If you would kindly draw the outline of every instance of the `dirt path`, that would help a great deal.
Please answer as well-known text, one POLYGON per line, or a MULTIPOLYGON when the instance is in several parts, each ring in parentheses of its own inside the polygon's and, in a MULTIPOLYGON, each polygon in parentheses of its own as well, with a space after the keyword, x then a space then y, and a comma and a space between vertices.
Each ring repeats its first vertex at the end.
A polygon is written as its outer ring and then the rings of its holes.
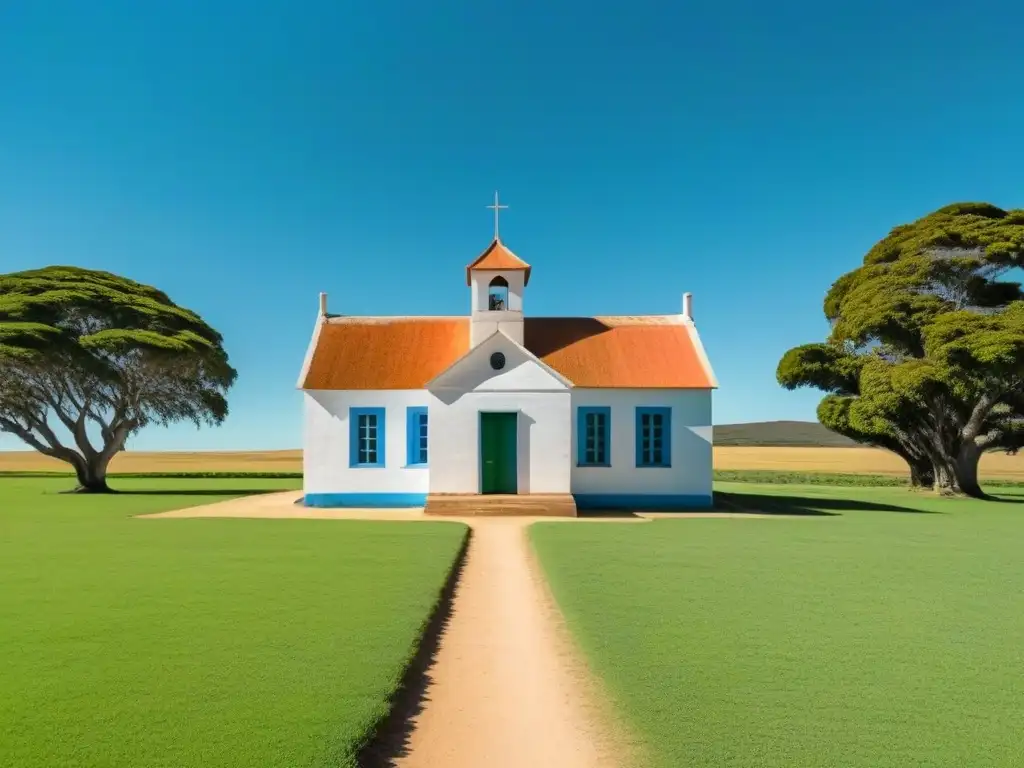
POLYGON ((595 692, 569 641, 534 560, 527 540, 524 520, 494 518, 474 521, 472 539, 452 605, 451 614, 432 665, 428 668, 421 712, 413 717, 410 734, 400 756, 390 763, 398 768, 608 768, 628 765, 623 760, 624 751, 607 726, 607 715, 595 702, 595 692))
MULTIPOLYGON (((425 661, 415 672, 418 678, 394 712, 395 721, 366 755, 365 765, 399 768, 633 768, 637 749, 610 717, 597 686, 580 661, 532 553, 525 529, 538 518, 443 518, 467 523, 474 531, 442 629, 424 648, 425 661)), ((302 494, 296 491, 247 497, 143 517, 156 518, 210 517, 356 519, 426 521, 422 509, 397 510, 311 509, 294 503, 302 494)), ((654 517, 717 517, 721 518, 784 517, 736 512, 698 512, 563 520, 565 524, 616 523, 647 523, 654 517)))
MULTIPOLYGON (((417 700, 403 705, 410 717, 374 746, 368 764, 409 768, 630 768, 624 739, 604 706, 598 688, 579 659, 533 555, 525 530, 535 518, 462 518, 474 530, 434 656, 427 661, 418 687, 410 694, 417 700)), ((313 510, 294 504, 297 492, 249 497, 144 517, 150 518, 217 517, 302 517, 355 519, 426 520, 421 510, 313 510)))

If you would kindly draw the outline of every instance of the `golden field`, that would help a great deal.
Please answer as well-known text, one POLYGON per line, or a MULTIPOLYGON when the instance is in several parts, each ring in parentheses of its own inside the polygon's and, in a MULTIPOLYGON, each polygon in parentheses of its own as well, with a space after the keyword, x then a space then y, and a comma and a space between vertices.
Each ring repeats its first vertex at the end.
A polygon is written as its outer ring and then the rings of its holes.
MULTIPOLYGON (((185 472, 302 472, 302 450, 279 451, 222 452, 121 452, 111 461, 110 473, 185 472)), ((68 465, 33 452, 0 452, 0 471, 71 471, 68 465)))
MULTIPOLYGON (((867 448, 749 447, 729 447, 714 448, 715 469, 724 470, 762 470, 897 475, 907 473, 906 465, 895 455, 882 450, 867 448)), ((225 452, 124 452, 115 457, 111 466, 111 473, 181 472, 300 472, 302 468, 301 450, 281 451, 225 452)), ((0 471, 69 471, 69 466, 32 452, 0 452, 0 471)), ((984 477, 1006 479, 1024 479, 1024 456, 1009 456, 1000 453, 983 456, 980 473, 984 477)))

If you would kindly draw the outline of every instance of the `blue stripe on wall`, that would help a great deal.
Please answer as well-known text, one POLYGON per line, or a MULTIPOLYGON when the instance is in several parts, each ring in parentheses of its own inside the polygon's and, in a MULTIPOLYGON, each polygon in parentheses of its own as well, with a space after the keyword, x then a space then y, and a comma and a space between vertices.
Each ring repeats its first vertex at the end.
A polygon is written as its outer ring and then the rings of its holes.
POLYGON ((304 506, 311 507, 330 508, 334 507, 371 508, 421 507, 426 505, 427 493, 318 493, 304 495, 304 506))
POLYGON ((713 495, 687 494, 574 494, 577 508, 583 510, 592 509, 611 510, 615 509, 677 511, 696 509, 707 509, 713 506, 713 495))

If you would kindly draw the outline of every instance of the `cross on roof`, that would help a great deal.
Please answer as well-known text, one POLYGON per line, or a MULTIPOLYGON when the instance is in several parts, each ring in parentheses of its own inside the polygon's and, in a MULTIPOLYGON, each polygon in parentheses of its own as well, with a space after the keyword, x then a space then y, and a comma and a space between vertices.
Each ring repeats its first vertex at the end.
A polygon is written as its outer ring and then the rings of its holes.
POLYGON ((498 192, 495 190, 494 204, 485 207, 494 210, 494 239, 499 240, 499 213, 501 209, 506 209, 510 206, 499 204, 499 199, 498 192))

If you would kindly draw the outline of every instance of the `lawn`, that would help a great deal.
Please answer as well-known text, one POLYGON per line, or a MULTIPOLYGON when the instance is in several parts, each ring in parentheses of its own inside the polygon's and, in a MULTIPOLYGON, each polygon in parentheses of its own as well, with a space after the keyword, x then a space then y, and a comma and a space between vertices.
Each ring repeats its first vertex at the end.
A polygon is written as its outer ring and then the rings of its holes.
POLYGON ((466 527, 453 523, 402 523, 298 520, 136 520, 132 515, 200 504, 257 491, 298 487, 298 480, 116 480, 122 495, 104 497, 59 495, 68 478, 0 478, 0 735, 0 765, 22 768, 93 767, 159 768, 352 765, 354 750, 382 715, 465 536, 466 527))
POLYGON ((720 484, 735 504, 800 515, 798 519, 687 519, 628 525, 540 523, 531 527, 531 537, 570 626, 617 707, 664 766, 903 768, 910 766, 1019 766, 1024 764, 1024 558, 1024 496, 1005 496, 1005 502, 945 500, 903 489, 801 487, 720 484))

